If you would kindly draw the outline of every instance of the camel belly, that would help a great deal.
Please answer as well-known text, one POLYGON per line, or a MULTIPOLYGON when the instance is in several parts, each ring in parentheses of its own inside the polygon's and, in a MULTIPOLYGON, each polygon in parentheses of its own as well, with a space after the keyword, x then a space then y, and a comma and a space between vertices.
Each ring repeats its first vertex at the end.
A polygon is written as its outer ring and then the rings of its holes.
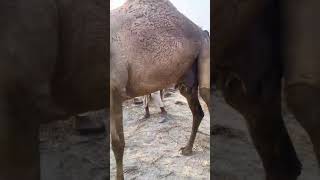
POLYGON ((189 59, 184 59, 180 61, 178 60, 170 63, 170 64, 154 66, 151 62, 150 64, 145 63, 143 67, 141 64, 135 66, 133 64, 130 72, 129 70, 127 88, 126 86, 127 93, 130 97, 134 97, 148 94, 168 87, 174 84, 176 84, 187 71, 191 66, 195 59, 187 58, 189 59))

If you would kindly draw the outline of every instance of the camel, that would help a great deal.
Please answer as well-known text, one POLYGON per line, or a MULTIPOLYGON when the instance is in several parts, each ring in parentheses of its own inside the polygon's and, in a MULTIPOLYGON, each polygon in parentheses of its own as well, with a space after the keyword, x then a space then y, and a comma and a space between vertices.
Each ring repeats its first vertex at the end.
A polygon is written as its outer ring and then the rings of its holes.
POLYGON ((64 0, 32 0, 26 1, 20 0, 0 1, 0 105, 0 180, 41 180, 39 141, 39 127, 41 123, 65 119, 75 115, 108 107, 107 92, 110 86, 105 82, 109 77, 107 58, 107 41, 108 37, 106 33, 108 18, 106 14, 107 4, 106 0, 80 0, 76 1, 64 0))
POLYGON ((123 170, 123 157, 125 142, 123 129, 122 102, 128 99, 148 94, 167 87, 173 84, 177 84, 182 95, 186 97, 188 103, 193 115, 193 122, 191 136, 186 146, 181 149, 183 155, 191 155, 193 146, 197 131, 204 114, 199 102, 198 96, 198 92, 209 107, 210 89, 210 39, 208 32, 204 31, 177 10, 169 0, 129 0, 120 7, 110 12, 110 102, 110 127, 112 147, 115 156, 117 168, 117 180, 124 179, 123 170))
POLYGON ((257 1, 253 0, 243 1, 232 1, 216 0, 214 4, 214 30, 214 66, 213 75, 217 83, 217 88, 221 90, 227 103, 241 114, 245 118, 254 145, 261 159, 265 172, 265 180, 297 180, 301 174, 302 166, 286 127, 282 113, 282 99, 285 99, 289 109, 308 134, 313 145, 315 154, 320 166, 320 135, 319 131, 320 125, 320 71, 319 50, 320 40, 318 20, 320 16, 318 9, 320 2, 316 0, 304 1, 285 1, 269 0, 257 1))

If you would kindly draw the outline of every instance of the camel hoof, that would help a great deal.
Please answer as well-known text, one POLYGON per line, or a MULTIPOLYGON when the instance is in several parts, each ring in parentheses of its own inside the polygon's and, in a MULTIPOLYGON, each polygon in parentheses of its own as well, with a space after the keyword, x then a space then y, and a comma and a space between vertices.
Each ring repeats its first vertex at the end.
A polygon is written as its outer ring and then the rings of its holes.
POLYGON ((185 156, 191 156, 192 154, 192 149, 187 147, 183 147, 179 150, 181 150, 181 154, 185 156))

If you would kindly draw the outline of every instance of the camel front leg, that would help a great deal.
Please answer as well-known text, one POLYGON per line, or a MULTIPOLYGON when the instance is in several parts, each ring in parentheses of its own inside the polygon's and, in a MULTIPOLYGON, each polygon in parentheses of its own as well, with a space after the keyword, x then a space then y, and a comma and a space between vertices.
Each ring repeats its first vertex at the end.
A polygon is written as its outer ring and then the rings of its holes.
POLYGON ((122 107, 122 102, 120 93, 116 90, 111 90, 111 96, 110 94, 111 102, 110 125, 112 147, 115 157, 117 169, 117 180, 122 180, 124 179, 123 168, 123 156, 125 143, 124 138, 123 126, 122 107))

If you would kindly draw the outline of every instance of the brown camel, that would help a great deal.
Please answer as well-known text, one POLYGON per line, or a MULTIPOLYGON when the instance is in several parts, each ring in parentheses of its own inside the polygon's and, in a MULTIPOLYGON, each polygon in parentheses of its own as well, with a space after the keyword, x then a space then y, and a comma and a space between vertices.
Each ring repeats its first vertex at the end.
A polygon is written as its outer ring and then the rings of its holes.
POLYGON ((110 43, 110 67, 111 65, 110 87, 111 109, 110 124, 112 147, 115 156, 117 167, 117 179, 124 179, 123 172, 123 156, 125 143, 124 139, 122 109, 122 102, 130 98, 148 94, 167 87, 173 84, 178 84, 181 94, 186 97, 193 115, 193 123, 191 136, 186 146, 181 149, 183 155, 191 155, 193 145, 199 125, 204 115, 198 99, 198 91, 209 106, 210 89, 210 39, 208 33, 197 26, 182 14, 167 0, 129 0, 119 8, 111 11, 110 43))

